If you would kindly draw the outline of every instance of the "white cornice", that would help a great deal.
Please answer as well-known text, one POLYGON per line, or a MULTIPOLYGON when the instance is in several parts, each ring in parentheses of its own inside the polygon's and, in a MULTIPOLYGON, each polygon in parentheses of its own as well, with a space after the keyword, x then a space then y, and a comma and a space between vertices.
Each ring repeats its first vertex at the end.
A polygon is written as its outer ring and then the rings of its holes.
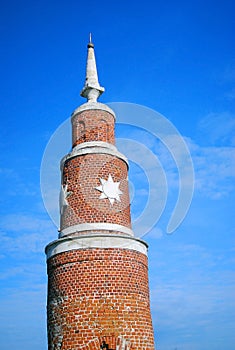
POLYGON ((77 114, 79 114, 84 111, 89 110, 102 110, 110 113, 114 118, 115 121, 116 119, 116 117, 114 112, 111 108, 104 104, 99 102, 91 102, 91 101, 84 104, 83 104, 76 109, 75 110, 72 114, 71 116, 72 120, 77 114))
POLYGON ((105 142, 99 141, 94 141, 90 142, 85 142, 74 147, 72 151, 68 154, 63 157, 60 164, 61 165, 61 169, 63 169, 64 163, 69 159, 79 156, 89 154, 106 154, 114 156, 121 159, 122 160, 124 160, 128 167, 128 161, 126 157, 121 153, 120 153, 114 145, 105 142))
POLYGON ((75 151, 86 148, 91 147, 98 147, 107 148, 114 151, 117 151, 117 148, 112 144, 107 142, 101 141, 87 141, 89 142, 84 142, 75 146, 73 149, 73 151, 75 151))
POLYGON ((69 251, 73 250, 90 249, 100 248, 101 249, 111 249, 115 248, 123 249, 134 250, 143 254, 147 255, 147 251, 148 245, 143 241, 139 239, 132 237, 113 235, 101 235, 98 234, 94 235, 85 235, 77 237, 69 237, 61 238, 50 243, 46 246, 45 251, 48 259, 58 254, 69 251))
POLYGON ((121 233, 127 234, 131 236, 135 236, 134 235, 133 231, 129 228, 125 226, 117 224, 108 223, 104 223, 100 222, 101 223, 87 223, 71 226, 60 231, 59 236, 60 238, 63 237, 76 233, 86 231, 95 231, 99 230, 106 231, 117 231, 121 233))

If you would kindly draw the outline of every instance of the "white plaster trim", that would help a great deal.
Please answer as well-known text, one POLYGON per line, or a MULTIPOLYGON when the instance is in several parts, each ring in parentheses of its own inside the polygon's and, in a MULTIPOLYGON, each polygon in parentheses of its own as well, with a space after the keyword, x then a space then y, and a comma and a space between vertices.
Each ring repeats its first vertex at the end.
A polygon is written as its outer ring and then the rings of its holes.
POLYGON ((114 151, 117 151, 117 147, 112 144, 107 142, 101 141, 87 141, 89 142, 84 142, 75 146, 72 151, 72 152, 76 150, 76 151, 82 149, 90 147, 98 147, 107 148, 114 151))
POLYGON ((60 165, 62 171, 65 161, 67 161, 69 159, 79 156, 89 154, 106 154, 114 156, 121 159, 129 166, 127 158, 121 153, 118 150, 117 152, 116 146, 114 149, 110 147, 101 147, 100 145, 94 146, 88 145, 87 148, 84 142, 83 144, 84 146, 80 148, 75 147, 72 151, 72 152, 64 156, 61 161, 60 165))
POLYGON ((135 236, 134 235, 133 231, 129 228, 125 226, 117 224, 105 223, 83 223, 85 224, 80 224, 72 226, 60 231, 59 236, 60 238, 65 236, 79 232, 86 231, 95 231, 99 230, 112 231, 116 231, 133 236, 135 236))
POLYGON ((84 104, 83 104, 76 109, 75 110, 72 114, 71 116, 72 120, 75 116, 83 111, 88 110, 102 110, 110 113, 114 118, 114 120, 116 120, 116 116, 114 112, 111 108, 104 104, 99 102, 93 102, 91 101, 84 104))
POLYGON ((102 249, 115 248, 119 248, 123 249, 134 250, 143 254, 147 255, 147 251, 148 245, 143 241, 139 239, 132 237, 127 237, 111 235, 99 235, 87 236, 83 235, 85 236, 73 237, 74 238, 68 237, 59 239, 48 244, 45 249, 46 254, 48 259, 53 256, 61 253, 73 250, 87 249, 98 248, 102 249))

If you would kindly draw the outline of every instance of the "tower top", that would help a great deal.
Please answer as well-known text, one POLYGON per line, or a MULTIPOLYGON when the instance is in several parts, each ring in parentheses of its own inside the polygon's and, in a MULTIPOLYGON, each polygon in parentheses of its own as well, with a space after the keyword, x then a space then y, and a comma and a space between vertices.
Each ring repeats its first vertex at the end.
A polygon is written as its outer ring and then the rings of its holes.
POLYGON ((100 86, 98 79, 97 69, 96 64, 94 49, 94 44, 92 43, 91 32, 90 35, 89 42, 87 46, 88 50, 87 56, 86 75, 85 83, 80 95, 83 97, 87 98, 88 103, 89 102, 96 102, 98 97, 104 92, 104 88, 100 86))

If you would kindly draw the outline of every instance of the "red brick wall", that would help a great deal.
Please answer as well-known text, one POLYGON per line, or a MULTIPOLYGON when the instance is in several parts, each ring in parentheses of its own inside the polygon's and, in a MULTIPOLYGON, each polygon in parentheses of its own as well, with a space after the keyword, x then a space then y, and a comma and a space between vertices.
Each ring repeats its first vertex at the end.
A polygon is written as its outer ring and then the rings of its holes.
POLYGON ((86 249, 65 252, 52 257, 48 261, 48 332, 49 350, 66 350, 91 349, 88 345, 101 339, 117 338, 120 334, 130 340, 132 345, 131 350, 154 350, 154 344, 149 302, 148 277, 147 257, 143 254, 133 250, 119 249, 86 249))
POLYGON ((114 139, 114 118, 112 114, 106 111, 100 110, 85 110, 75 115, 72 119, 72 143, 73 147, 81 143, 91 141, 102 141, 114 144, 115 140, 114 139))
MULTIPOLYGON (((117 248, 88 248, 90 249, 73 250, 57 254, 48 259, 48 350, 92 350, 99 349, 102 339, 110 343, 109 347, 115 348, 115 342, 118 336, 122 336, 131 341, 131 350, 154 350, 154 344, 149 299, 147 256, 134 250, 117 248)), ((128 187, 128 167, 124 160, 112 155, 93 153, 70 158, 65 162, 62 177, 62 184, 67 186, 67 190, 71 194, 66 198, 68 205, 63 207, 63 215, 61 215, 61 230, 78 224, 93 223, 105 223, 122 225, 131 229, 130 207, 128 187), (108 199, 99 199, 101 192, 94 188, 101 185, 99 178, 107 180, 110 173, 114 182, 120 182, 119 188, 124 193, 120 196, 121 202, 115 201, 112 206, 108 199)), ((114 117, 109 112, 100 110, 86 110, 72 117, 73 129, 73 147, 83 142, 96 141, 102 141, 114 144, 114 117)), ((94 231, 101 233, 102 229, 94 231)), ((112 234, 118 234, 114 230, 112 234)))
POLYGON ((63 173, 63 184, 68 184, 68 191, 73 192, 67 199, 69 206, 64 211, 61 221, 61 229, 78 224, 85 223, 105 222, 122 225, 127 227, 131 227, 130 210, 129 196, 127 176, 128 176, 126 163, 117 157, 105 154, 87 154, 70 159, 65 163, 63 173), (101 185, 99 178, 107 180, 110 173, 114 182, 120 182, 119 188, 124 193, 120 196, 121 202, 115 201, 113 205, 111 205, 108 199, 99 199, 101 193, 95 188, 101 185))

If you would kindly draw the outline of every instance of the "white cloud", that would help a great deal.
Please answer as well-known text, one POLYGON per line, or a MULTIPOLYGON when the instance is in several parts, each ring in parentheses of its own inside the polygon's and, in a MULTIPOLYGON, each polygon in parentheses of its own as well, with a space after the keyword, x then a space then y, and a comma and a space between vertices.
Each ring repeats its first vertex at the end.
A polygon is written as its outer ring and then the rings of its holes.
POLYGON ((6 168, 0 168, 0 172, 2 185, 3 186, 4 194, 8 196, 36 196, 38 193, 38 188, 33 181, 31 181, 26 183, 24 178, 20 175, 19 171, 14 170, 16 169, 6 168), (7 182, 8 186, 4 186, 7 182))
POLYGON ((163 237, 163 233, 162 229, 161 229, 157 227, 153 227, 151 230, 146 236, 147 239, 158 239, 162 237, 163 237))
POLYGON ((16 344, 18 349, 32 348, 38 350, 42 348, 42 344, 46 347, 47 340, 46 339, 46 324, 45 320, 46 316, 46 284, 41 284, 33 285, 32 282, 27 282, 31 285, 24 288, 4 289, 4 294, 0 300, 0 304, 1 312, 0 316, 1 328, 1 334, 0 345, 1 349, 6 350, 10 348, 15 348, 16 344))
POLYGON ((165 339, 163 348, 165 349, 168 343, 173 342, 177 340, 177 334, 180 334, 181 348, 186 349, 191 349, 189 337, 193 335, 194 330, 199 334, 206 334, 211 336, 220 334, 221 338, 226 337, 227 329, 234 329, 234 314, 235 310, 234 287, 234 276, 229 255, 233 252, 228 252, 218 248, 217 251, 210 251, 202 246, 194 244, 169 244, 165 250, 152 251, 152 255, 150 263, 151 301, 155 327, 161 333, 162 330, 167 329, 169 334, 173 334, 175 338, 165 339), (184 345, 188 343, 188 348, 184 345), (154 272, 158 270, 157 274, 154 272))
POLYGON ((204 142, 212 144, 210 145, 225 146, 235 146, 235 117, 233 113, 227 112, 221 113, 211 113, 204 117, 198 124, 199 133, 201 138, 204 138, 204 142))
POLYGON ((21 267, 12 267, 14 268, 9 268, 4 271, 0 271, 0 280, 8 279, 12 277, 17 276, 23 272, 23 268, 21 267))
POLYGON ((1 224, 2 229, 6 230, 15 231, 33 231, 31 230, 37 231, 41 231, 45 228, 47 229, 50 225, 49 221, 47 220, 38 218, 38 216, 33 216, 21 214, 10 214, 3 217, 2 218, 2 226, 1 224))
POLYGON ((208 197, 212 199, 219 199, 228 195, 234 190, 235 184, 234 180, 235 174, 234 159, 235 161, 235 149, 231 147, 199 147, 194 144, 192 153, 192 157, 194 165, 195 175, 195 188, 197 192, 208 197))
POLYGON ((20 214, 16 215, 12 214, 1 218, 2 222, 0 235, 1 239, 1 244, 3 251, 5 250, 9 252, 17 252, 22 254, 31 253, 39 253, 43 252, 45 245, 52 240, 57 238, 57 234, 56 229, 50 220, 42 219, 33 216, 21 215, 20 214))
MULTIPOLYGON (((228 196, 234 188, 235 183, 234 179, 235 173, 235 151, 233 147, 217 145, 209 146, 201 146, 191 139, 185 136, 184 140, 188 146, 191 154, 195 173, 195 191, 201 195, 214 199, 219 199, 228 196)), ((151 152, 146 152, 144 147, 141 147, 137 150, 133 143, 133 150, 130 143, 128 146, 130 154, 136 154, 136 157, 140 159, 140 162, 148 177, 156 180, 151 181, 151 191, 156 190, 160 194, 165 185, 170 192, 178 190, 179 186, 179 179, 177 166, 170 153, 163 144, 157 141, 153 148, 155 155, 151 152), (167 184, 164 184, 163 176, 165 175, 167 179, 167 184)), ((177 139, 170 142, 175 144, 174 149, 178 160, 178 164, 180 163, 182 178, 185 186, 190 186, 192 181, 192 177, 187 178, 187 165, 181 152, 181 146, 177 147, 177 139)), ((235 125, 235 120, 231 120, 230 115, 227 119, 227 125, 228 135, 224 138, 224 142, 232 143, 232 130, 235 125)), ((213 136, 215 140, 219 138, 219 134, 220 128, 213 136)), ((210 127, 205 125, 210 122, 208 118, 207 121, 202 122, 206 130, 210 127)), ((141 178, 140 174, 134 172, 135 180, 141 178)), ((142 139, 143 144, 145 144, 146 139, 142 139)), ((174 138, 174 135, 168 138, 174 138)))

